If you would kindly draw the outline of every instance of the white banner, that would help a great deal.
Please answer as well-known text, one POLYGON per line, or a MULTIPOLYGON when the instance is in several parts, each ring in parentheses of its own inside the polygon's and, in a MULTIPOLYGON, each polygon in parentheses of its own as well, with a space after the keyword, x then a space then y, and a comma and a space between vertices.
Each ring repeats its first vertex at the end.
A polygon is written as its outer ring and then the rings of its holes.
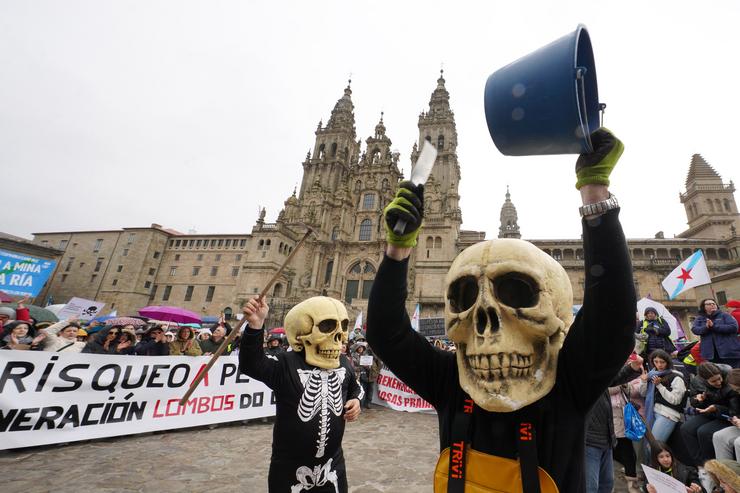
POLYGON ((399 379, 384 365, 383 365, 374 388, 372 403, 382 405, 398 411, 415 412, 436 412, 431 404, 423 399, 404 383, 399 379))
POLYGON ((178 403, 198 373, 208 362, 208 357, 158 356, 124 356, 8 350, 0 350, 0 450, 196 426, 276 415, 273 392, 263 384, 238 372, 237 356, 220 357, 184 407, 178 403))

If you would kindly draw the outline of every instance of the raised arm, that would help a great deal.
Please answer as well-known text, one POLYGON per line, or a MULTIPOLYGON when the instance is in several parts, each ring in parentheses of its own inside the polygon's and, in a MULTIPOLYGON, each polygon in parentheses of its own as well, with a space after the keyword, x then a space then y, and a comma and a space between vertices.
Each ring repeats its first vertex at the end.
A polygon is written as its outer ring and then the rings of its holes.
POLYGON ((622 143, 606 130, 601 129, 592 134, 595 149, 594 153, 581 155, 576 163, 577 182, 585 212, 582 223, 585 264, 585 277, 583 305, 569 331, 560 356, 558 372, 565 372, 565 378, 570 387, 569 391, 581 409, 587 410, 610 383, 634 348, 634 318, 636 302, 631 263, 625 237, 618 218, 619 208, 610 203, 609 176, 623 149, 622 143))
POLYGON ((266 356, 263 349, 264 333, 263 327, 269 308, 264 299, 255 297, 246 303, 243 309, 244 315, 247 321, 241 339, 239 355, 240 372, 264 383, 274 391, 278 388, 282 380, 282 373, 279 361, 266 356))
POLYGON ((423 185, 416 186, 409 182, 402 182, 394 199, 385 210, 387 240, 388 244, 385 257, 381 263, 370 294, 368 305, 367 332, 368 342, 377 356, 407 385, 416 391, 423 398, 434 405, 443 401, 442 389, 449 388, 444 381, 454 375, 449 370, 455 366, 454 354, 437 350, 418 333, 412 329, 406 308, 408 259, 417 240, 423 212, 423 185), (403 234, 399 235, 393 232, 393 227, 399 218, 405 220, 407 224, 403 234))

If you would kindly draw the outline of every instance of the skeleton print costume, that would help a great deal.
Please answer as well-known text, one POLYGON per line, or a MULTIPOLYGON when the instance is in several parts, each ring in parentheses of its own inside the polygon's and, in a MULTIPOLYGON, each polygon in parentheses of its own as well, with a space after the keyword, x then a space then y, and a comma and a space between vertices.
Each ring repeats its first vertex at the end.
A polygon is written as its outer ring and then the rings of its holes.
POLYGON ((273 444, 268 483, 270 493, 299 493, 305 491, 312 493, 343 493, 347 491, 347 481, 343 453, 341 445, 345 423, 343 415, 344 406, 349 399, 362 398, 362 389, 354 377, 354 372, 347 358, 343 355, 339 357, 339 367, 332 369, 320 368, 306 363, 305 351, 290 351, 267 357, 262 349, 263 331, 247 328, 243 334, 239 356, 241 372, 264 383, 274 391, 276 400, 276 419, 273 431, 273 444))
POLYGON ((438 410, 440 450, 450 446, 453 420, 468 393, 475 403, 471 419, 471 449, 509 459, 517 459, 517 425, 522 421, 532 422, 536 431, 537 458, 539 465, 553 478, 560 492, 584 492, 584 432, 587 413, 621 368, 634 346, 633 333, 635 298, 631 262, 616 209, 583 223, 583 242, 585 257, 584 303, 571 326, 571 314, 562 312, 571 302, 558 293, 557 285, 570 284, 563 268, 556 265, 540 268, 552 260, 521 242, 519 248, 502 247, 504 239, 470 246, 479 250, 473 258, 463 250, 449 270, 445 309, 446 330, 457 346, 457 355, 437 349, 411 328, 406 308, 408 259, 399 262, 386 256, 378 270, 369 300, 366 338, 375 352, 394 373, 438 410))

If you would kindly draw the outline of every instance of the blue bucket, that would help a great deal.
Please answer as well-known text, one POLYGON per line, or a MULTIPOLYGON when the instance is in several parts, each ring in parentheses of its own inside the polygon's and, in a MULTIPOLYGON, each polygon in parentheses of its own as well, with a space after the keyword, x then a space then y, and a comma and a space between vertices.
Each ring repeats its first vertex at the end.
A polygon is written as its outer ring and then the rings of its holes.
POLYGON ((589 153, 593 151, 590 134, 599 128, 599 110, 603 107, 599 104, 595 65, 590 38, 585 26, 579 25, 576 30, 494 72, 486 81, 484 102, 486 118, 490 134, 497 148, 502 154, 513 156, 589 153))

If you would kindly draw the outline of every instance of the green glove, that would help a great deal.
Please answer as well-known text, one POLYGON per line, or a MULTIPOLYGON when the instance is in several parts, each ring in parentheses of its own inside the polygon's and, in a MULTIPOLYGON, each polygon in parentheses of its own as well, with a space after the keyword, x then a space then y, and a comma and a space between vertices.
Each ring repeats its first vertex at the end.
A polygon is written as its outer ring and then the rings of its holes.
POLYGON ((409 181, 404 181, 399 184, 399 188, 394 198, 384 210, 385 220, 386 237, 389 244, 397 247, 406 248, 414 247, 417 243, 417 238, 421 227, 423 214, 423 185, 415 185, 409 181), (406 225, 402 234, 397 234, 392 230, 399 219, 405 220, 406 225))
POLYGON ((623 152, 624 146, 622 142, 617 138, 607 129, 603 127, 598 129, 591 134, 591 139, 594 149, 593 153, 581 154, 577 160, 576 165, 576 171, 577 179, 576 188, 579 189, 584 185, 589 184, 596 184, 609 185, 609 176, 623 152))

